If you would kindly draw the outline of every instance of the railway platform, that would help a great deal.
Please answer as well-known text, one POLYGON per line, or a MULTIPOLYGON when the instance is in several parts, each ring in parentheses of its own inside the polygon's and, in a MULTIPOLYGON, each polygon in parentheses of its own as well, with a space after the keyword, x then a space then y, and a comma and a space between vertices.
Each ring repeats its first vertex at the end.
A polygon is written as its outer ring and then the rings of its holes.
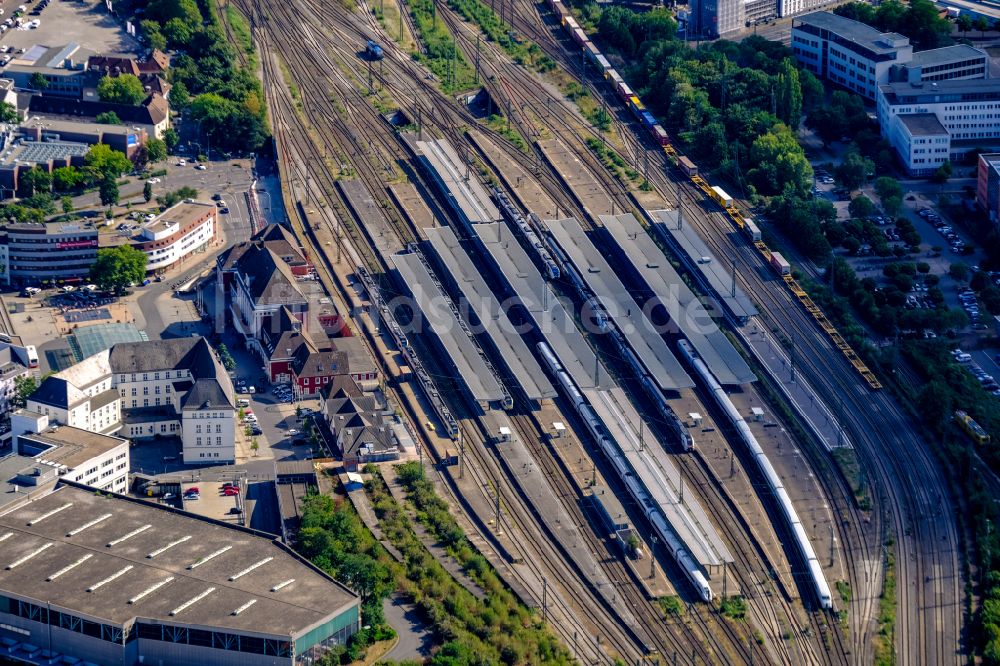
POLYGON ((505 190, 514 196, 521 208, 536 214, 544 219, 559 217, 559 208, 553 199, 546 194, 534 176, 523 168, 504 151, 499 149, 491 140, 479 132, 472 130, 466 132, 470 142, 502 181, 505 190))
POLYGON ((412 183, 394 183, 387 187, 390 196, 404 216, 420 235, 420 240, 426 240, 426 235, 422 233, 424 228, 433 228, 439 226, 436 218, 412 183))
POLYGON ((536 142, 547 162, 555 169, 563 183, 571 193, 593 222, 597 223, 599 216, 620 212, 608 196, 606 190, 580 159, 561 141, 553 139, 536 142))

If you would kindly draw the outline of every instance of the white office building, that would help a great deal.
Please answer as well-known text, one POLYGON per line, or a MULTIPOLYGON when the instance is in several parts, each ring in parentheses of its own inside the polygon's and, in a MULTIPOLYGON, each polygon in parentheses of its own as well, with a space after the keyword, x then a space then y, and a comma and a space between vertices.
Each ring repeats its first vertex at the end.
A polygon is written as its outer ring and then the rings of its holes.
POLYGON ((31 432, 23 432, 18 435, 15 450, 18 455, 33 458, 37 475, 42 476, 44 470, 53 469, 60 478, 91 486, 102 490, 120 493, 127 492, 130 461, 128 439, 92 432, 69 426, 49 425, 48 420, 44 415, 38 415, 31 432))
POLYGON ((118 433, 131 439, 175 436, 181 439, 184 463, 193 464, 231 463, 235 461, 236 415, 232 383, 214 351, 203 337, 118 344, 44 380, 27 401, 27 407, 12 417, 12 429, 15 439, 23 432, 39 432, 33 421, 42 416, 50 423, 60 424, 102 434, 118 433))
POLYGON ((909 173, 914 176, 931 174, 946 161, 959 161, 973 148, 994 146, 1000 139, 1000 79, 983 80, 948 80, 926 83, 897 82, 880 86, 877 104, 877 112, 882 135, 890 142, 909 173))
POLYGON ((873 101, 877 98, 879 86, 895 81, 922 82, 979 79, 988 78, 988 55, 984 52, 966 44, 914 53, 908 38, 897 33, 882 33, 868 25, 827 12, 815 12, 793 20, 791 35, 791 46, 797 63, 817 76, 873 101))

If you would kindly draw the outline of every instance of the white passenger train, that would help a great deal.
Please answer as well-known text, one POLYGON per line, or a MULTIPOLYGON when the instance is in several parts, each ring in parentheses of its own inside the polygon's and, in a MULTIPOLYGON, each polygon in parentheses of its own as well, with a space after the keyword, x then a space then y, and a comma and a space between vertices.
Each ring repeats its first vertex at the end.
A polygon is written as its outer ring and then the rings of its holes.
POLYGON ((734 425, 741 439, 748 448, 776 497, 782 512, 792 531, 799 551, 807 564, 812 582, 812 586, 818 597, 821 607, 828 609, 832 607, 831 591, 814 550, 780 478, 767 458, 748 425, 714 376, 689 343, 684 340, 677 342, 683 356, 702 380, 714 397, 716 402, 734 425))
POLYGON ((567 397, 606 457, 612 464, 621 479, 656 531, 658 536, 704 601, 712 601, 713 594, 707 580, 694 559, 683 543, 670 527, 665 517, 637 477, 615 441, 548 345, 541 341, 537 347, 550 371, 562 387, 567 397))

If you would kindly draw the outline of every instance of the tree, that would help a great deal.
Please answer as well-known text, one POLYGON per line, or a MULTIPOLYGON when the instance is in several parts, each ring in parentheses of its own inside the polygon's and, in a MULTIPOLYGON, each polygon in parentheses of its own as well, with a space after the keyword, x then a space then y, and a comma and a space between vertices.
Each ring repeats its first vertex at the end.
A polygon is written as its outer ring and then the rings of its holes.
POLYGON ((843 187, 849 190, 854 190, 859 188, 865 181, 869 173, 874 172, 874 163, 855 151, 851 151, 834 171, 835 178, 843 187))
POLYGON ((16 123, 19 119, 16 107, 14 105, 7 102, 0 102, 0 122, 7 123, 16 123))
POLYGON ((153 188, 151 183, 147 181, 144 183, 143 192, 143 196, 144 200, 148 203, 152 199, 153 195, 153 188))
POLYGON ((896 179, 888 176, 883 176, 876 179, 874 183, 874 188, 879 197, 882 198, 893 196, 901 197, 903 193, 902 187, 896 179))
POLYGON ((110 206, 118 204, 120 197, 119 187, 116 179, 112 177, 106 177, 100 182, 99 189, 100 202, 104 206, 110 206))
POLYGON ((750 151, 750 162, 754 165, 747 173, 747 177, 759 193, 765 195, 774 195, 789 191, 802 195, 810 190, 813 174, 812 169, 794 135, 787 126, 780 123, 754 141, 750 151))
POLYGON ((69 166, 56 168, 52 173, 52 187, 57 192, 69 192, 77 189, 83 181, 83 176, 75 167, 69 166))
MULTIPOLYGON (((179 142, 179 136, 173 128, 167 128, 163 134, 163 140, 169 152, 170 151, 174 151, 179 142)), ((173 100, 173 95, 171 97, 173 100)))
POLYGON ((875 207, 871 199, 864 195, 859 195, 852 200, 849 205, 849 213, 854 218, 863 219, 871 216, 875 211, 875 207))
POLYGON ((220 343, 217 348, 217 352, 220 360, 226 370, 231 371, 236 368, 236 363, 228 349, 228 348, 224 343, 220 343))
POLYGON ((973 23, 973 27, 981 32, 981 38, 985 38, 985 31, 989 30, 991 26, 989 20, 981 15, 976 17, 973 23))
POLYGON ((30 87, 36 90, 43 91, 47 89, 49 85, 48 79, 40 72, 34 72, 29 80, 30 87))
POLYGON ((51 189, 52 181, 51 173, 39 166, 35 166, 19 178, 21 189, 26 196, 31 196, 37 193, 47 192, 51 189))
POLYGON ((165 160, 167 156, 167 147, 165 141, 157 138, 150 138, 146 144, 146 151, 149 162, 154 163, 165 160))
POLYGON ((185 47, 191 40, 194 33, 190 24, 179 18, 172 18, 163 27, 162 32, 169 45, 176 47, 185 47))
POLYGON ((120 125, 123 123, 117 114, 113 111, 98 113, 94 120, 99 124, 120 125))
POLYGON ((86 166, 91 168, 101 178, 117 178, 132 170, 132 163, 124 153, 114 150, 106 144, 95 144, 89 148, 84 160, 86 166))
POLYGON ((98 83, 97 90, 100 98, 103 102, 130 105, 138 105, 147 97, 142 82, 133 74, 121 74, 117 76, 104 76, 98 83))
POLYGON ((961 262, 957 262, 949 265, 949 275, 954 279, 962 281, 967 279, 969 270, 967 265, 961 262))
POLYGON ((775 87, 777 114, 780 119, 792 129, 797 129, 801 121, 803 102, 803 93, 800 84, 798 69, 794 65, 789 57, 781 62, 781 68, 778 74, 775 87))
POLYGON ((957 27, 965 36, 973 27, 973 19, 967 14, 960 14, 955 21, 957 27))
POLYGON ((97 257, 90 270, 90 280, 101 289, 120 295, 124 293, 126 287, 132 284, 142 282, 146 275, 147 254, 128 245, 115 246, 117 247, 98 249, 97 257))
POLYGON ((931 179, 933 183, 942 184, 946 183, 952 174, 952 168, 951 163, 946 161, 932 174, 931 179))
POLYGON ((18 408, 26 407, 27 398, 38 388, 38 382, 32 375, 23 375, 14 378, 14 392, 11 401, 13 407, 18 408))
POLYGON ((251 440, 250 448, 254 456, 258 456, 259 446, 258 439, 254 436, 251 440))
POLYGON ((69 214, 74 210, 74 206, 73 202, 72 197, 68 196, 63 196, 61 200, 61 206, 64 214, 69 214))

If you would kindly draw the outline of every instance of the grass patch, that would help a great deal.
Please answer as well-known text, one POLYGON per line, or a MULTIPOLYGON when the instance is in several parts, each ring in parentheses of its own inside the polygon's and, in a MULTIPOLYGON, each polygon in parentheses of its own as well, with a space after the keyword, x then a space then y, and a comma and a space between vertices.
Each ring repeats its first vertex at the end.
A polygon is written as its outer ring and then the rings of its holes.
POLYGON ((228 4, 225 8, 225 19, 229 25, 239 47, 249 56, 255 54, 255 49, 250 29, 245 17, 236 8, 228 4))
POLYGON ((554 70, 556 63, 542 51, 538 45, 516 35, 511 27, 503 21, 488 7, 478 0, 449 0, 449 6, 460 14, 468 21, 478 25, 488 40, 496 43, 508 53, 516 63, 542 73, 554 70))
POLYGON ((384 89, 369 95, 373 107, 383 116, 398 110, 399 106, 387 91, 384 89))
POLYGON ((417 49, 417 43, 408 26, 402 20, 402 14, 396 0, 379 0, 378 6, 370 5, 372 12, 388 36, 407 52, 412 52, 417 49))
POLYGON ((894 645, 896 614, 896 594, 895 557, 893 543, 889 542, 886 547, 885 576, 883 588, 879 603, 879 615, 878 619, 879 635, 875 644, 875 654, 874 665, 879 666, 892 666, 895 662, 895 650, 894 645))
POLYGON ((281 71, 285 83, 293 99, 295 107, 300 111, 303 109, 303 104, 300 90, 294 82, 294 78, 286 63, 280 58, 278 58, 278 64, 281 71))
POLYGON ((849 604, 852 599, 852 590, 849 582, 839 580, 835 582, 835 586, 844 604, 849 604))
POLYGON ((741 596, 730 596, 721 599, 720 609, 723 615, 735 620, 741 620, 745 618, 748 608, 745 599, 741 596))
POLYGON ((519 151, 527 153, 527 144, 523 137, 511 126, 508 126, 506 118, 497 114, 493 114, 484 121, 487 126, 501 135, 513 144, 519 151))
POLYGON ((649 187, 648 183, 639 172, 632 168, 620 154, 596 137, 588 137, 585 142, 589 148, 600 160, 607 170, 621 182, 627 185, 639 184, 640 188, 644 185, 649 187))
POLYGON ((464 55, 458 47, 442 21, 436 19, 435 8, 432 0, 412 0, 409 5, 414 24, 425 47, 425 52, 412 52, 414 59, 424 64, 434 73, 443 91, 449 93, 471 88, 475 81, 475 72, 464 55))
POLYGON ((841 471, 847 481, 857 505, 861 510, 868 511, 872 509, 872 503, 868 487, 855 450, 851 448, 837 448, 832 451, 831 455, 834 461, 841 471))
POLYGON ((754 640, 758 645, 763 646, 765 642, 765 637, 761 631, 756 628, 753 632, 753 636, 754 640))
POLYGON ((659 597, 658 603, 665 616, 670 617, 678 617, 682 615, 684 611, 683 603, 681 601, 678 597, 674 595, 659 597))

